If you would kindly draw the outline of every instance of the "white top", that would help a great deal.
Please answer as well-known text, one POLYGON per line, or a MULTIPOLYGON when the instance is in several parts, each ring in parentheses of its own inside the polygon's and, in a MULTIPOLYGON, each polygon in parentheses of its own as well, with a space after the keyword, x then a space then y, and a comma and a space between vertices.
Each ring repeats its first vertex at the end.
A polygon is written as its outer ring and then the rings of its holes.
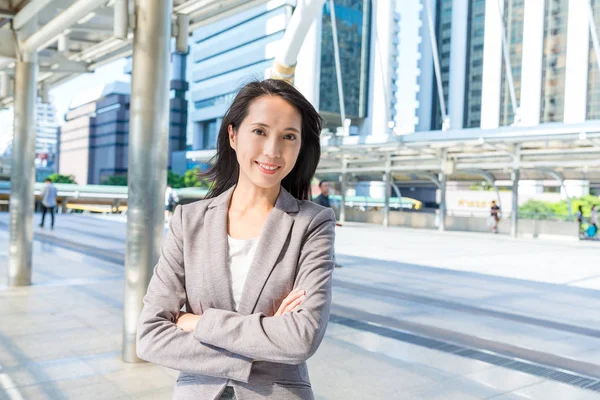
POLYGON ((228 260, 229 269, 230 269, 234 301, 234 305, 236 312, 241 298, 243 289, 257 246, 259 237, 247 240, 234 239, 228 235, 228 243, 229 247, 228 260))

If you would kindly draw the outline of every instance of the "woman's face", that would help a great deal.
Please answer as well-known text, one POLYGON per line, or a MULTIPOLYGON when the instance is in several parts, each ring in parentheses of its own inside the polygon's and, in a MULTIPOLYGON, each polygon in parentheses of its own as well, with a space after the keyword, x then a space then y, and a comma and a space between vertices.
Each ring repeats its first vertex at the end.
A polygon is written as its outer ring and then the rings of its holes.
POLYGON ((264 95, 254 100, 250 103, 247 116, 241 123, 240 127, 234 133, 231 124, 228 128, 230 144, 235 151, 240 168, 240 179, 246 179, 259 188, 271 188, 280 184, 293 168, 297 160, 301 147, 301 128, 302 122, 300 113, 292 106, 279 96, 268 96, 264 95))

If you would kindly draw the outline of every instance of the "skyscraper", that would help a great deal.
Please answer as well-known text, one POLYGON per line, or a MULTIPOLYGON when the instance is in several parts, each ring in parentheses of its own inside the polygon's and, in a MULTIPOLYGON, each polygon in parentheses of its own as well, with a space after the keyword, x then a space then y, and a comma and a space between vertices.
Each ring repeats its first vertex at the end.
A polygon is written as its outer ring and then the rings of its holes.
MULTIPOLYGON (((239 88, 251 79, 263 79, 270 76, 270 70, 294 10, 294 0, 275 0, 263 5, 254 7, 219 21, 201 27, 193 32, 190 66, 190 83, 191 99, 189 111, 192 126, 193 150, 214 149, 222 118, 239 88)), ((390 14, 385 11, 376 13, 371 9, 374 2, 368 0, 335 0, 335 9, 346 118, 351 119, 354 127, 350 132, 367 134, 376 133, 387 134, 387 124, 391 109, 391 73, 393 60, 392 51, 391 23, 377 29, 372 22, 377 16, 384 21, 390 14), (386 105, 384 109, 372 103, 379 101, 386 105), (376 47, 374 36, 381 37, 376 47)), ((313 23, 301 48, 296 69, 295 84, 319 111, 324 119, 324 126, 332 131, 342 125, 335 62, 330 7, 326 1, 322 10, 313 23)), ((384 5, 393 4, 388 1, 379 1, 384 5)))
MULTIPOLYGON (((36 158, 35 165, 39 168, 52 168, 56 171, 56 160, 58 141, 58 122, 55 108, 50 101, 49 105, 42 102, 40 97, 37 101, 36 141, 35 146, 36 158)), ((0 112, 0 125, 1 129, 0 148, 0 155, 5 154, 10 155, 12 152, 12 145, 14 116, 12 107, 0 112)))
MULTIPOLYGON (((370 2, 361 0, 336 0, 335 9, 340 56, 340 63, 343 82, 345 112, 347 118, 364 118, 367 113, 367 79, 369 48, 370 2)), ((321 53, 320 51, 321 65, 320 72, 319 109, 320 113, 329 117, 331 126, 339 125, 340 106, 337 85, 331 17, 330 2, 326 2, 323 11, 322 18, 321 53)))
POLYGON ((55 107, 51 103, 47 104, 42 103, 41 98, 38 98, 37 109, 36 140, 36 158, 40 161, 36 162, 41 166, 46 167, 52 167, 56 170, 55 164, 56 162, 58 135, 58 124, 55 107))
MULTIPOLYGON (((440 76, 445 108, 452 129, 471 128, 494 128, 515 123, 527 126, 553 122, 577 123, 600 118, 600 76, 588 24, 588 9, 583 2, 571 0, 468 0, 430 0, 440 64, 440 76), (503 50, 504 40, 507 47, 512 78, 507 74, 503 50), (510 87, 514 87, 514 102, 510 87)), ((442 129, 442 123, 439 96, 433 64, 426 1, 421 0, 421 26, 418 32, 420 43, 416 93, 404 93, 405 96, 419 98, 418 107, 415 111, 415 130, 442 129), (428 117, 432 124, 425 122, 428 117)), ((399 1, 398 6, 402 25, 406 20, 405 15, 415 17, 414 5, 399 1)), ((401 46, 398 62, 413 64, 414 50, 401 46)), ((594 0, 592 6, 595 22, 600 24, 600 1, 594 0)), ((402 43, 404 30, 400 26, 402 43)), ((410 132, 410 127, 404 127, 404 132, 410 132)))
MULTIPOLYGON (((598 57, 595 53, 592 42, 590 39, 589 44, 588 80, 586 89, 587 93, 587 100, 586 119, 600 119, 600 71, 598 65, 598 57)), ((597 27, 600 26, 600 0, 592 0, 592 6, 595 23, 597 27)))

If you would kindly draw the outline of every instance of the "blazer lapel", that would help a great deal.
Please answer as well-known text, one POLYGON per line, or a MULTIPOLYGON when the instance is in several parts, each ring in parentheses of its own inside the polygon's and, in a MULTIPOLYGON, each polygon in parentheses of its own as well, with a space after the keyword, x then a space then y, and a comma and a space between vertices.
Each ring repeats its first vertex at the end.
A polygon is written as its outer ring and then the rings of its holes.
POLYGON ((206 282, 213 304, 212 308, 234 311, 234 305, 230 270, 227 264, 228 256, 227 223, 229 201, 234 188, 231 188, 213 200, 206 212, 203 229, 205 257, 205 263, 204 268, 207 278, 206 282))
POLYGON ((238 312, 243 315, 249 315, 253 312, 263 288, 273 269, 287 241, 295 219, 287 213, 299 212, 297 200, 282 187, 275 206, 271 211, 264 225, 252 263, 245 282, 240 302, 238 306, 238 312))

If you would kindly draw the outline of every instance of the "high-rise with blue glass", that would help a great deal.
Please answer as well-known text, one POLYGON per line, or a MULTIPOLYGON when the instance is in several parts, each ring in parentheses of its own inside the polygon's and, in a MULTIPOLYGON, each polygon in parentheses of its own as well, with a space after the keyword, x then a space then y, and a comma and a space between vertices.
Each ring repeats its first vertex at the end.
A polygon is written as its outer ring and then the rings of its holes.
MULTIPOLYGON (((188 77, 190 89, 188 140, 192 149, 188 154, 192 160, 194 152, 202 153, 215 148, 217 134, 223 116, 237 90, 249 80, 270 77, 270 70, 293 12, 295 0, 274 0, 211 24, 203 26, 193 32, 188 77)), ((350 135, 388 135, 388 121, 392 115, 392 86, 394 57, 393 26, 393 0, 336 0, 334 4, 340 56, 346 118, 351 120, 350 135)), ((330 4, 325 2, 322 10, 311 26, 301 48, 296 69, 295 84, 322 114, 326 127, 333 131, 342 126, 334 52, 330 4)), ((177 154, 180 172, 192 165, 177 154)))

